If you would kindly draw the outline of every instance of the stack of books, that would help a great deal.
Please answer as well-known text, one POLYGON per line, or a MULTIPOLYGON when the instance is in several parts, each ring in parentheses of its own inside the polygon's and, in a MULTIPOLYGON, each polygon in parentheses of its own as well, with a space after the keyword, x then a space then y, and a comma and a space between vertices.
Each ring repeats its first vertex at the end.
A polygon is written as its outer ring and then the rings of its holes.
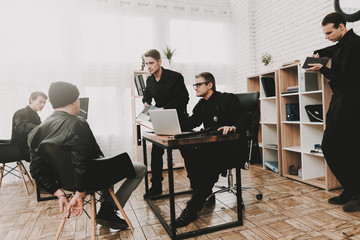
POLYGON ((288 88, 287 86, 287 91, 282 93, 282 94, 295 93, 299 91, 299 87, 297 86, 289 86, 288 88))

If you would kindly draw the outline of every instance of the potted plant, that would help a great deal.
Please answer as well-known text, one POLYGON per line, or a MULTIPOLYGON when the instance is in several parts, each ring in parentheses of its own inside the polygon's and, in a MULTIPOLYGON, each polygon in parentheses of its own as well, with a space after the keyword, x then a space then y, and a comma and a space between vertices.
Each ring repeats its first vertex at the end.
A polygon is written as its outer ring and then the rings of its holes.
POLYGON ((172 57, 174 56, 176 49, 173 49, 166 45, 166 49, 164 51, 163 49, 163 54, 164 54, 169 63, 170 66, 172 63, 172 57))
POLYGON ((263 53, 261 57, 261 61, 265 64, 263 65, 266 66, 272 61, 272 57, 271 55, 267 53, 263 53))

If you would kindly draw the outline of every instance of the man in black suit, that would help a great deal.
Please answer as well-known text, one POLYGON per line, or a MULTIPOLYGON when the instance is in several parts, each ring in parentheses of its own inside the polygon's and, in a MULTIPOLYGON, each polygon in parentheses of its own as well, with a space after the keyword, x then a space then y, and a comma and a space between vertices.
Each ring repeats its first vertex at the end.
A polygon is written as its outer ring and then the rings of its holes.
MULTIPOLYGON (((144 54, 145 58, 145 63, 151 76, 148 77, 146 81, 146 87, 143 98, 142 100, 145 106, 151 105, 153 98, 155 101, 155 106, 159 108, 170 109, 176 109, 180 121, 187 117, 187 106, 189 99, 189 95, 185 85, 183 76, 180 73, 161 67, 162 62, 160 54, 156 49, 151 49, 144 54)), ((152 179, 151 177, 152 186, 149 190, 148 194, 151 196, 162 194, 162 182, 163 178, 162 174, 164 149, 153 144, 151 155, 151 163, 152 179)))
POLYGON ((321 64, 308 64, 313 67, 305 69, 309 71, 320 71, 328 80, 333 93, 328 111, 326 115, 326 128, 323 136, 322 145, 322 149, 326 160, 330 168, 335 176, 342 185, 344 189, 343 193, 328 200, 330 204, 344 205, 342 209, 346 212, 360 211, 360 163, 358 155, 358 148, 360 145, 360 110, 359 106, 360 102, 360 42, 360 36, 354 33, 353 29, 347 30, 345 18, 340 14, 335 12, 327 15, 322 22, 322 28, 326 39, 338 44, 313 52, 316 56, 332 58, 331 69, 321 64))

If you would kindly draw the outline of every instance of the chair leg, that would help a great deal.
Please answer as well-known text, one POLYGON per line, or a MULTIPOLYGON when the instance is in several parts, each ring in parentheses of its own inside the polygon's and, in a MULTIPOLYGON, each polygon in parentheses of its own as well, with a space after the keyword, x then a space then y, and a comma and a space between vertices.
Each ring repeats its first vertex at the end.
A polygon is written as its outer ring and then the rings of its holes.
POLYGON ((119 202, 112 189, 111 188, 107 189, 109 190, 110 194, 112 197, 119 210, 127 223, 133 233, 134 229, 131 223, 122 207, 119 202))
POLYGON ((0 188, 1 186, 1 185, 4 173, 5 163, 3 163, 3 165, 1 169, 0 182, 0 188))
POLYGON ((67 219, 68 218, 62 218, 62 220, 58 228, 58 229, 55 239, 58 240, 60 237, 62 231, 64 227, 65 223, 67 219))
POLYGON ((29 192, 26 184, 25 179, 22 172, 21 165, 20 166, 19 162, 17 162, 17 166, 21 177, 22 179, 23 184, 28 195, 29 195, 29 192))
POLYGON ((20 162, 22 168, 25 173, 25 174, 27 177, 32 186, 34 187, 34 184, 28 172, 22 162, 20 162))
POLYGON ((92 193, 90 196, 90 208, 91 224, 91 239, 94 240, 96 239, 96 208, 95 203, 96 205, 95 198, 95 193, 92 193))

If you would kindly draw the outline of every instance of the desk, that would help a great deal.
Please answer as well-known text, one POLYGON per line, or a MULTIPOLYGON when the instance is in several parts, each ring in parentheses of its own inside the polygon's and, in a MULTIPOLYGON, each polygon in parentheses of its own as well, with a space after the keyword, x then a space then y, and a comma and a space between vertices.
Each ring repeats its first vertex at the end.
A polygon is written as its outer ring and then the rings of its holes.
POLYGON ((176 234, 176 228, 174 227, 175 217, 175 207, 174 196, 188 193, 192 193, 192 191, 185 191, 174 193, 173 165, 172 150, 180 148, 189 145, 199 145, 217 142, 227 142, 239 140, 239 135, 237 134, 220 135, 210 136, 200 136, 178 139, 166 136, 158 136, 152 133, 143 133, 143 145, 144 163, 147 167, 147 161, 146 140, 158 146, 167 150, 168 175, 169 187, 169 194, 165 194, 158 196, 148 197, 148 192, 149 188, 148 181, 148 174, 145 175, 145 193, 144 197, 167 232, 172 239, 182 239, 196 236, 242 225, 242 209, 241 205, 242 199, 241 184, 240 167, 236 168, 237 198, 237 214, 238 220, 233 222, 218 225, 192 231, 179 234, 176 234), (167 198, 168 196, 170 200, 170 206, 171 228, 166 222, 157 209, 152 200, 167 198))

